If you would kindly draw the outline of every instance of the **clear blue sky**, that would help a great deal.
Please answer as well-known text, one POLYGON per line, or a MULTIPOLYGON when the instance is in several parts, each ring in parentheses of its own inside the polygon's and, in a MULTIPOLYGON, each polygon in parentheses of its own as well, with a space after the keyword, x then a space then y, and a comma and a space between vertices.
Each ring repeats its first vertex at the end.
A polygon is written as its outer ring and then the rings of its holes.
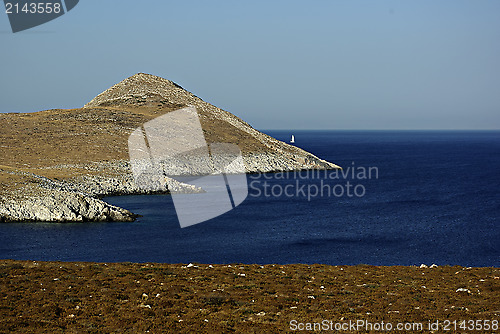
POLYGON ((12 33, 5 13, 0 13, 0 30, 1 48, 0 111, 35 111, 53 108, 70 108, 79 107, 115 83, 138 72, 150 73, 170 79, 207 101, 233 113, 260 129, 500 129, 500 0, 401 1, 246 1, 82 0, 73 10, 58 19, 24 32, 12 33))

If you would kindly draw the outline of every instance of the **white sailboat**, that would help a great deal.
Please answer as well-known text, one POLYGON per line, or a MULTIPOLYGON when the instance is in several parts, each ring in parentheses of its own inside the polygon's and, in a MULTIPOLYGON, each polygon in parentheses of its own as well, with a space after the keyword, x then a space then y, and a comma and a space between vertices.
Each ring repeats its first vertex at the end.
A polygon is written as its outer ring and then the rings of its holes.
POLYGON ((291 135, 291 138, 290 143, 295 143, 295 139, 294 135, 291 135))

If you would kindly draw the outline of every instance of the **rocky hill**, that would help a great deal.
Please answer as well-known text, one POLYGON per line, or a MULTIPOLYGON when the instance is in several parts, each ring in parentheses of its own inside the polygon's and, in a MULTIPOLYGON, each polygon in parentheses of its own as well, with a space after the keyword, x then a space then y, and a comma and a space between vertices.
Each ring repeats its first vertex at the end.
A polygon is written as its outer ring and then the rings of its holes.
MULTIPOLYGON (((130 134, 138 127, 149 121, 167 113, 190 105, 196 108, 207 143, 232 143, 238 145, 242 153, 246 172, 268 172, 307 169, 334 169, 339 167, 298 148, 279 141, 254 129, 250 125, 228 112, 209 104, 171 81, 156 76, 140 73, 122 81, 100 94, 82 108, 64 110, 60 109, 21 114, 0 114, 0 123, 3 130, 0 135, 0 221, 133 221, 136 216, 128 210, 110 205, 100 199, 107 195, 136 194, 149 193, 136 185, 131 170, 127 145, 130 134)), ((176 184, 168 183, 179 191, 196 191, 188 185, 180 183, 176 184)), ((160 192, 169 192, 166 186, 160 192)))

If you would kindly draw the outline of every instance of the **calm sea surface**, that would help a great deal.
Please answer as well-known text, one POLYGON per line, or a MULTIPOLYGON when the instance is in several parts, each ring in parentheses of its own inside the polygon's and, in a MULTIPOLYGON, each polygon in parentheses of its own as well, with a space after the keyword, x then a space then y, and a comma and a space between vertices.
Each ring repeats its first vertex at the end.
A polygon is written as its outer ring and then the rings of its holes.
MULTIPOLYGON (((272 176, 247 176, 250 187, 247 199, 235 209, 212 220, 183 229, 179 227, 171 195, 110 197, 105 200, 142 215, 135 223, 32 223, 0 224, 0 259, 14 259, 115 262, 119 261, 187 263, 299 263, 405 265, 427 264, 477 266, 500 266, 500 132, 346 131, 295 131, 296 145, 343 167, 346 175, 324 172, 317 174, 276 174, 272 176)), ((290 131, 266 131, 280 140, 289 140, 290 131)))

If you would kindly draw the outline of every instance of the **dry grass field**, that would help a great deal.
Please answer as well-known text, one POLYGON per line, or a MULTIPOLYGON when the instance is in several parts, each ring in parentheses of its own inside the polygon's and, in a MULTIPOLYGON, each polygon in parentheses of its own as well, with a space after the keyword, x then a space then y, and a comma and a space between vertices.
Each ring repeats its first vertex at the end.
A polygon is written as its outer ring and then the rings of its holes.
MULTIPOLYGON (((76 263, 16 261, 0 260, 0 333, 273 333, 292 332, 301 323, 319 323, 324 320, 340 323, 363 321, 373 323, 421 323, 424 329, 406 332, 429 333, 428 324, 440 321, 439 333, 494 333, 500 330, 445 330, 448 323, 456 320, 500 322, 500 268, 473 268, 453 267, 421 268, 417 267, 340 266, 295 264, 289 265, 232 265, 132 263, 76 263)), ((361 333, 368 332, 363 327, 359 330, 345 332, 361 333)))

